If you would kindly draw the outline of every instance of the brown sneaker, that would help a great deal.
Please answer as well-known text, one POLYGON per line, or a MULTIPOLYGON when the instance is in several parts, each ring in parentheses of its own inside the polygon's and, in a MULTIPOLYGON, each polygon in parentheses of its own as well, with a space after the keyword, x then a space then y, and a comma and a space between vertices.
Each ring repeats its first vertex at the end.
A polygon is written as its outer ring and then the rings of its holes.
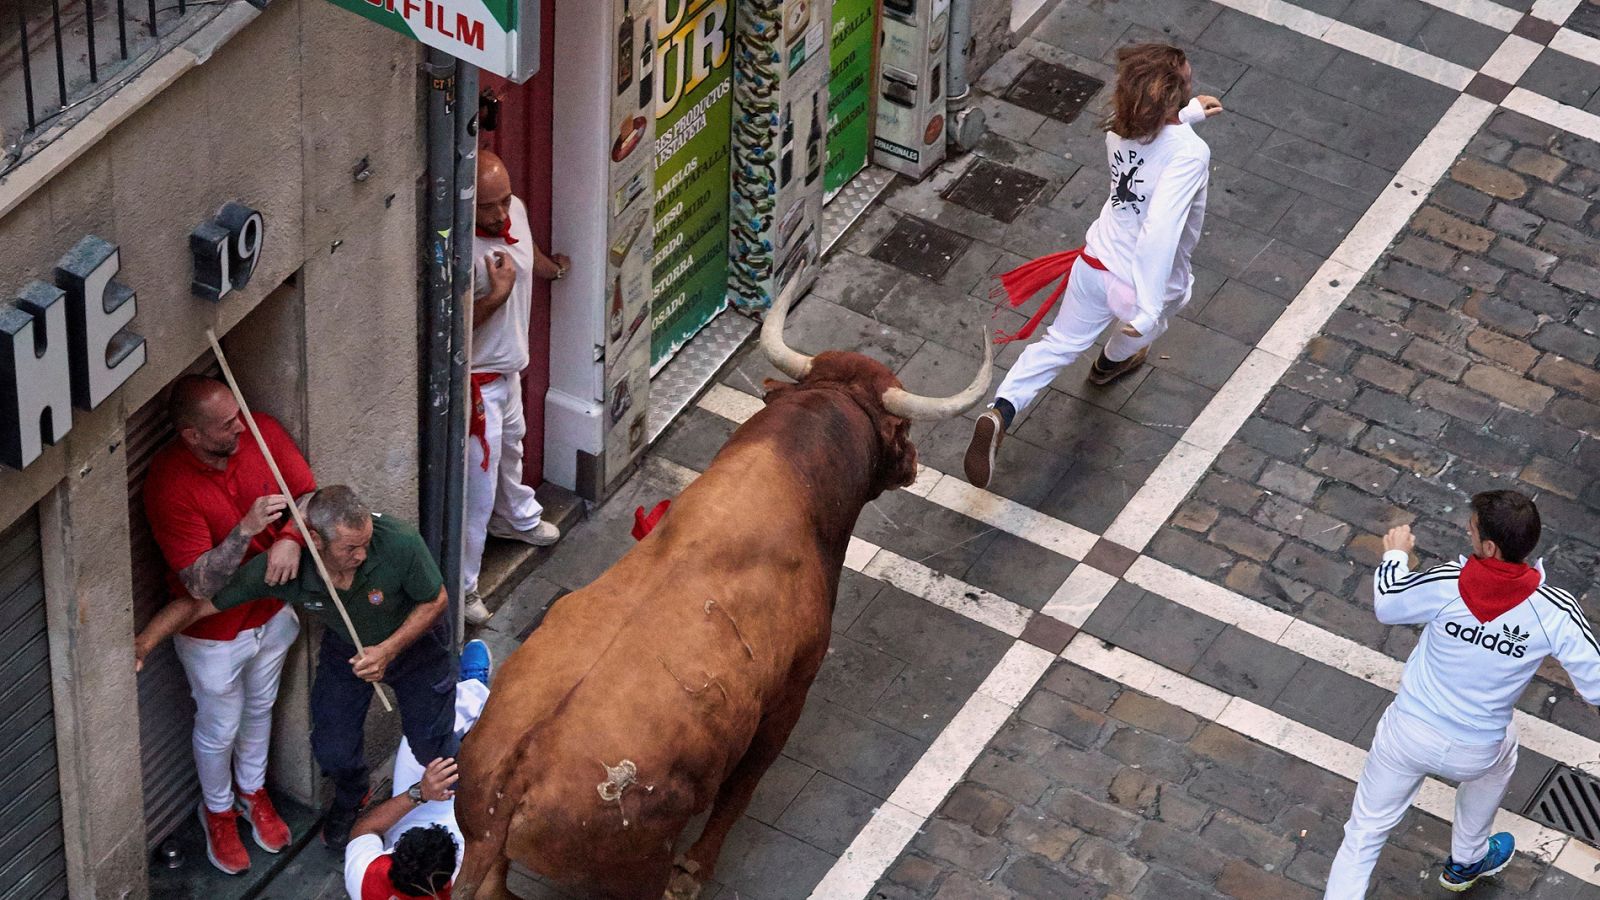
POLYGON ((973 436, 964 457, 964 471, 968 482, 980 488, 986 488, 991 480, 995 457, 1004 435, 1004 424, 1000 412, 991 408, 981 415, 975 424, 973 436))
POLYGON ((1139 350, 1128 359, 1118 362, 1109 361, 1103 351, 1091 368, 1087 378, 1090 383, 1100 386, 1106 385, 1140 367, 1146 359, 1148 347, 1139 350))

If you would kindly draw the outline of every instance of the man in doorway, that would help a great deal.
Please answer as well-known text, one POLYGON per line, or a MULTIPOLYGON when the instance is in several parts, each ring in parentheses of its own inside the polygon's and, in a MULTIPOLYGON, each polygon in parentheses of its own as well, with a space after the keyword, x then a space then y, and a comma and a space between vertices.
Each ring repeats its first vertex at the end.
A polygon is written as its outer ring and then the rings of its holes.
MULTIPOLYGON (((395 758, 392 797, 369 810, 355 825, 344 858, 345 886, 351 900, 387 900, 416 897, 446 897, 458 871, 465 842, 455 817, 454 789, 458 774, 454 758, 437 758, 424 767, 403 740, 395 758)), ((487 700, 492 660, 487 645, 478 639, 465 644, 461 653, 461 676, 456 688, 455 733, 459 740, 474 725, 487 700)))
POLYGON ((1586 701, 1600 704, 1600 647, 1573 595, 1546 584, 1542 563, 1525 564, 1540 539, 1541 521, 1533 500, 1513 490, 1496 490, 1472 496, 1467 530, 1472 556, 1413 574, 1408 560, 1415 543, 1409 525, 1389 529, 1374 583, 1374 610, 1379 622, 1390 625, 1422 625, 1421 639, 1405 664, 1399 691, 1377 726, 1326 887, 1326 900, 1358 900, 1366 895, 1370 877, 1387 837, 1408 810, 1428 774, 1458 782, 1449 856, 1438 879, 1444 889, 1458 893, 1506 868, 1515 848, 1511 833, 1491 834, 1494 818, 1516 767, 1519 740, 1511 717, 1518 700, 1547 655, 1556 657, 1586 701))
POLYGON ((371 512, 348 486, 338 485, 320 488, 307 500, 305 517, 315 543, 366 652, 359 654, 307 551, 296 576, 280 584, 270 584, 265 555, 244 566, 211 600, 192 599, 186 616, 195 618, 236 607, 256 597, 272 596, 315 613, 325 626, 311 698, 312 748, 321 769, 334 781, 335 797, 323 827, 322 838, 331 849, 343 850, 370 784, 363 751, 365 719, 377 682, 393 688, 405 738, 420 758, 454 757, 460 741, 453 736, 455 670, 444 612, 449 602, 439 570, 417 531, 401 521, 371 512))
POLYGON ((543 511, 531 488, 523 483, 522 448, 526 427, 522 405, 521 374, 530 362, 529 331, 534 277, 555 281, 565 276, 571 261, 564 255, 547 256, 534 244, 524 203, 512 193, 510 176, 501 158, 490 152, 481 150, 478 157, 471 382, 473 407, 468 453, 463 559, 466 621, 479 626, 491 616, 477 589, 486 538, 489 534, 538 546, 551 546, 561 537, 557 527, 541 518, 543 511))
MULTIPOLYGON (((278 523, 290 499, 282 495, 256 442, 240 437, 246 429, 229 388, 211 377, 183 376, 171 388, 167 409, 177 435, 152 461, 143 489, 146 516, 168 566, 168 587, 173 600, 135 641, 137 667, 159 640, 176 630, 174 617, 186 618, 173 644, 189 681, 196 708, 192 744, 202 795, 200 811, 209 861, 224 873, 239 874, 250 867, 236 822, 241 809, 259 847, 273 854, 290 843, 290 831, 275 810, 264 786, 274 704, 285 657, 300 630, 296 613, 263 591, 246 597, 227 611, 188 621, 189 598, 210 599, 245 562, 258 561, 266 585, 281 586, 297 576, 303 539, 292 522, 278 523)), ((303 497, 315 489, 315 480, 301 452, 279 423, 269 415, 255 413, 255 421, 292 491, 303 497)))
POLYGON ((1182 50, 1169 45, 1149 43, 1124 47, 1117 52, 1117 77, 1109 115, 1102 121, 1110 174, 1107 198, 1072 266, 1063 301, 1044 338, 1026 348, 1001 383, 990 409, 978 418, 964 461, 964 473, 973 485, 987 488, 1004 433, 1023 410, 1113 322, 1122 322, 1090 370, 1088 381, 1103 386, 1139 368, 1151 343, 1165 331, 1169 319, 1188 302, 1193 280, 1189 259, 1201 233, 1207 197, 1210 151, 1190 125, 1223 112, 1219 100, 1208 96, 1192 97, 1192 69, 1182 50))

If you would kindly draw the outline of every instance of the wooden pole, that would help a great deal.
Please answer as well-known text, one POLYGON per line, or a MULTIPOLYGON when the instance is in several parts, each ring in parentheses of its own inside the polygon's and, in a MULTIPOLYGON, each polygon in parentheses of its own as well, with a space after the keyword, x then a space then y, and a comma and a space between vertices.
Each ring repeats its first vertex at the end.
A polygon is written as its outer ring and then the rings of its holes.
MULTIPOLYGON (((259 430, 247 403, 232 373, 224 353, 213 330, 208 328, 206 335, 226 381, 242 414, 243 419, 265 459, 280 491, 288 500, 287 506, 295 523, 304 537, 314 565, 358 651, 358 657, 364 655, 365 649, 312 538, 312 532, 304 519, 297 503, 259 430)), ((373 689, 386 711, 393 712, 393 707, 377 682, 372 682, 373 689)))

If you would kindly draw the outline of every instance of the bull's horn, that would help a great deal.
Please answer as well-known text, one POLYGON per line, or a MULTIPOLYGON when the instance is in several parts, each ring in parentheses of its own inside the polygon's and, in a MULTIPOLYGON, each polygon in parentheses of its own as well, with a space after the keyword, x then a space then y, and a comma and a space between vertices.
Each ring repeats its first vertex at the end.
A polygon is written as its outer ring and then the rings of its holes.
POLYGON ((761 331, 760 346, 770 363, 785 375, 797 381, 803 380, 810 368, 813 358, 789 347, 784 340, 783 333, 786 316, 799 280, 794 278, 780 293, 766 315, 761 331))
POLYGON ((979 373, 966 389, 955 395, 943 398, 931 398, 913 394, 900 388, 889 388, 883 393, 882 400, 884 407, 890 412, 903 418, 917 420, 934 420, 952 418, 961 414, 982 400, 987 393, 991 378, 993 351, 986 324, 980 326, 983 330, 984 358, 979 373))

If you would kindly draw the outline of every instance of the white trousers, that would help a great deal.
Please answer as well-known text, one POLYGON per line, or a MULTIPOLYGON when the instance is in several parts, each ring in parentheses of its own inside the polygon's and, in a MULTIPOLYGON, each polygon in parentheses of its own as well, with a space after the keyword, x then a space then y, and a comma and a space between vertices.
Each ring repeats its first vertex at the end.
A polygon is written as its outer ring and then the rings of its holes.
MULTIPOLYGON (((996 398, 1006 399, 1020 415, 1062 370, 1073 363, 1117 318, 1109 302, 1109 292, 1116 279, 1110 273, 1094 268, 1080 258, 1072 267, 1067 289, 1043 338, 1028 345, 1011 368, 996 393, 996 398)), ((1168 317, 1182 307, 1184 303, 1174 303, 1167 308, 1149 333, 1134 338, 1118 332, 1107 341, 1105 354, 1113 362, 1125 360, 1154 341, 1166 330, 1168 317)))
POLYGON ((505 375, 481 387, 486 422, 485 435, 488 447, 488 466, 485 472, 483 444, 475 437, 468 435, 467 446, 466 512, 463 528, 463 580, 467 592, 476 591, 490 517, 502 520, 513 530, 526 531, 537 527, 542 517, 542 507, 536 499, 533 489, 522 483, 522 444, 526 431, 519 375, 505 375))
POLYGON ((217 814, 234 807, 234 781, 241 792, 252 793, 263 787, 271 736, 272 713, 286 656, 299 631, 299 619, 288 604, 263 625, 244 631, 229 641, 194 638, 180 634, 174 637, 175 649, 187 675, 196 708, 192 742, 197 771, 207 809, 217 814))
MULTIPOLYGON (((412 828, 443 823, 457 839, 457 868, 465 845, 454 816, 454 799, 427 803, 410 811, 385 834, 385 847, 391 849, 400 836, 412 828)), ((488 686, 475 679, 458 682, 456 690, 455 717, 454 729, 457 736, 463 736, 475 723, 481 714, 489 694, 488 686)), ((422 780, 426 762, 416 759, 407 740, 403 737, 395 758, 392 796, 397 796, 422 780)))
POLYGON ((1457 743, 1424 721, 1390 707, 1380 719, 1357 789, 1342 843, 1332 864, 1325 894, 1326 900, 1358 900, 1366 895, 1371 874, 1387 837, 1408 810, 1427 775, 1435 775, 1459 782, 1452 833, 1452 859, 1470 865, 1485 857, 1496 813, 1517 765, 1518 745, 1514 724, 1501 742, 1489 744, 1457 743))

